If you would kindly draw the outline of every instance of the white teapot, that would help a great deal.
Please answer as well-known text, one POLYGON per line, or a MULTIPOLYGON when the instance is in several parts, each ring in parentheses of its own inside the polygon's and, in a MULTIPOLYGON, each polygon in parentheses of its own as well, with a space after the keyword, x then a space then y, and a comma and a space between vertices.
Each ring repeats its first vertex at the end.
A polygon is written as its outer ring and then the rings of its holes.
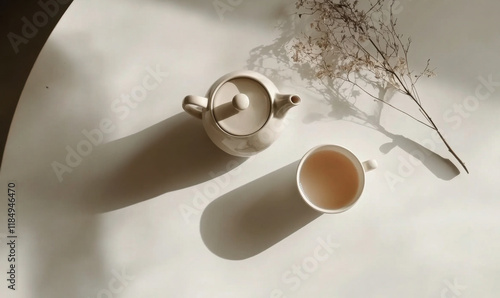
POLYGON ((274 84, 265 76, 256 72, 246 70, 233 72, 225 75, 215 82, 204 97, 191 95, 185 97, 182 106, 185 111, 201 120, 209 137, 219 148, 232 155, 246 157, 253 155, 267 148, 276 140, 283 129, 283 120, 287 111, 301 102, 300 96, 291 94, 280 94, 274 84))

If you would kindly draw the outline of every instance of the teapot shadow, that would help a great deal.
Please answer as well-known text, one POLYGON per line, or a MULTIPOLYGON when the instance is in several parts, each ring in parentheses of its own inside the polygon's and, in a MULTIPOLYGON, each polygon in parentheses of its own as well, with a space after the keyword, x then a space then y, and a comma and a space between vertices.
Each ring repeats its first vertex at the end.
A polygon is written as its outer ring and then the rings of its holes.
POLYGON ((95 180, 89 182, 83 201, 84 207, 92 213, 101 213, 126 207, 163 194, 172 191, 198 184, 223 174, 229 171, 247 159, 227 154, 214 145, 206 134, 200 121, 184 113, 180 113, 133 135, 105 144, 89 157, 88 170, 93 171, 95 180), (102 168, 102 164, 106 164, 106 169, 113 169, 104 173, 97 172, 102 168))
POLYGON ((200 231, 203 241, 209 250, 219 257, 231 260, 240 260, 249 258, 264 251, 301 228, 321 215, 306 204, 301 197, 296 186, 296 170, 300 161, 296 161, 286 166, 232 191, 213 201, 205 208, 200 221, 200 231))

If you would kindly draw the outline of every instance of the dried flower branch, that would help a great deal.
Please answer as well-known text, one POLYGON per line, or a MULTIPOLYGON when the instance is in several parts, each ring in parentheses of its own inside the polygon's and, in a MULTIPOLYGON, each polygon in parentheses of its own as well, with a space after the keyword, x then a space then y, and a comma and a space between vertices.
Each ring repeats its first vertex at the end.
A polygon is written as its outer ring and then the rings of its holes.
POLYGON ((408 57, 411 43, 411 39, 403 40, 404 36, 396 31, 397 20, 393 12, 394 0, 368 0, 366 9, 361 9, 358 0, 298 0, 296 4, 299 17, 308 16, 312 20, 310 24, 311 32, 295 39, 290 51, 292 59, 296 62, 309 64, 313 68, 318 79, 326 78, 350 84, 364 92, 373 98, 403 113, 422 124, 436 131, 450 152, 469 174, 467 167, 452 149, 440 131, 423 106, 416 88, 416 84, 422 76, 429 77, 434 76, 429 59, 424 69, 420 72, 415 72, 409 68, 408 57), (376 85, 385 88, 391 87, 410 98, 417 106, 425 121, 420 120, 377 96, 378 95, 359 83, 361 77, 369 85, 376 85))

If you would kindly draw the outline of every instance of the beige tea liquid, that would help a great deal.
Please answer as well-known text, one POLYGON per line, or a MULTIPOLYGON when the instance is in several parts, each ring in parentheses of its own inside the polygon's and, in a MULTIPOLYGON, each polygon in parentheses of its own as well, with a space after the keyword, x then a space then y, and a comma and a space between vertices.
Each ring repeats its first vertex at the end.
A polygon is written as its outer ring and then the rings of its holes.
POLYGON ((311 202, 318 207, 325 209, 340 209, 351 204, 355 198, 359 184, 359 179, 357 169, 351 160, 341 153, 329 150, 322 150, 311 154, 305 161, 302 166, 300 173, 300 185, 304 193, 311 202))

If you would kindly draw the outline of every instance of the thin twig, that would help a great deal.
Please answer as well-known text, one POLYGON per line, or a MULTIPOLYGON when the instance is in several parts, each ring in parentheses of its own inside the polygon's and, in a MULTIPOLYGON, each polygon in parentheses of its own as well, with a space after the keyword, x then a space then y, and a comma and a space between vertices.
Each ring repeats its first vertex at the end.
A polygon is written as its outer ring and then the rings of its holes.
POLYGON ((311 25, 313 32, 309 34, 304 34, 304 39, 297 39, 292 46, 293 60, 297 62, 308 63, 315 70, 317 79, 326 78, 348 82, 373 98, 408 116, 414 120, 436 131, 450 152, 469 174, 468 170, 464 163, 453 150, 422 104, 416 85, 422 76, 432 76, 433 72, 430 68, 429 59, 423 71, 415 73, 410 69, 408 59, 411 42, 410 38, 404 43, 403 36, 397 32, 397 20, 393 11, 395 0, 386 0, 368 1, 368 10, 359 9, 358 0, 298 0, 296 5, 299 10, 299 17, 306 15, 314 18, 311 25), (391 85, 399 92, 409 97, 418 107, 420 112, 428 123, 420 120, 403 110, 370 93, 357 82, 348 76, 352 73, 362 72, 371 76, 361 75, 363 79, 373 86, 384 86, 391 85), (384 10, 385 4, 389 4, 388 11, 384 10), (377 20, 376 15, 382 18, 377 20))

